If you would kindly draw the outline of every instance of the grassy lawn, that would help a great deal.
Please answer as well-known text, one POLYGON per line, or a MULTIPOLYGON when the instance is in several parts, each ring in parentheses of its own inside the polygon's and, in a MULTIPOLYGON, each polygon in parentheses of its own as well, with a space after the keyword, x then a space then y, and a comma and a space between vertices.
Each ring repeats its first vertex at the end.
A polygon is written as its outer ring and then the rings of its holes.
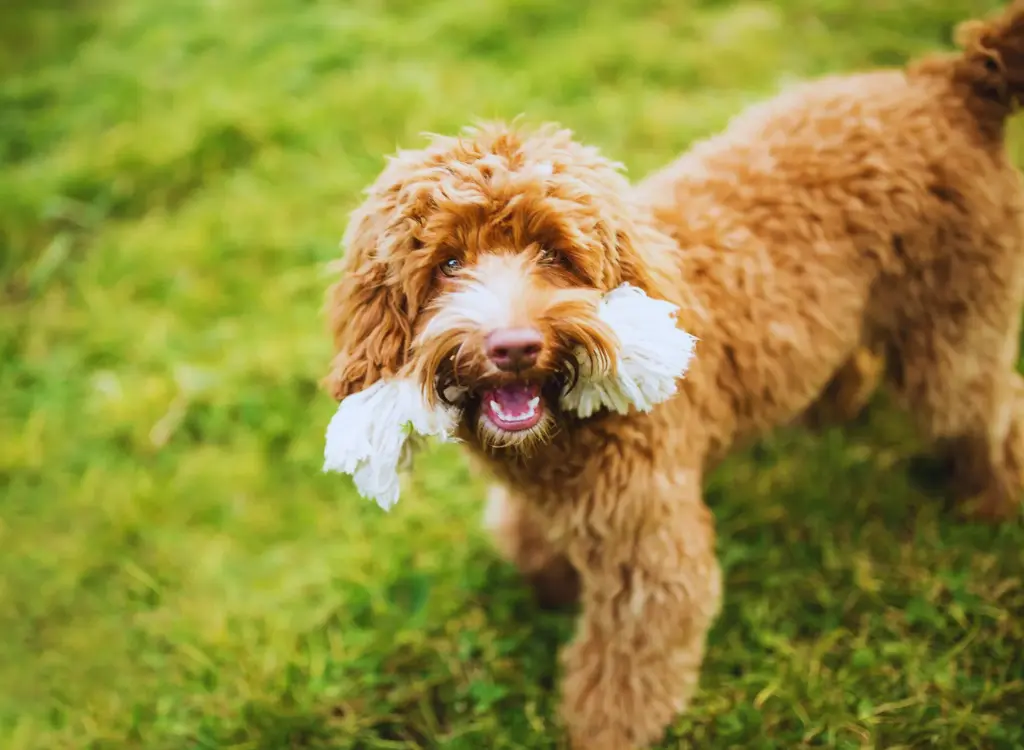
MULTIPOLYGON (((105 0, 4 0, 0 18, 0 744, 5 750, 234 748, 238 750, 436 748, 467 750, 565 747, 556 715, 556 649, 572 633, 572 617, 538 613, 513 570, 496 559, 479 528, 481 486, 454 449, 435 449, 422 459, 398 508, 386 516, 338 477, 320 475, 323 432, 334 406, 317 388, 329 351, 318 309, 348 212, 395 145, 416 145, 421 131, 451 131, 480 116, 559 120, 642 175, 789 80, 903 60, 947 43, 955 21, 994 8, 993 0, 595 0, 584 3, 549 0, 105 0)), ((664 748, 1024 748, 1024 529, 960 525, 914 457, 920 449, 900 418, 879 404, 861 425, 816 437, 790 430, 732 460, 714 476, 708 495, 718 519, 728 592, 695 706, 668 734, 664 748)))

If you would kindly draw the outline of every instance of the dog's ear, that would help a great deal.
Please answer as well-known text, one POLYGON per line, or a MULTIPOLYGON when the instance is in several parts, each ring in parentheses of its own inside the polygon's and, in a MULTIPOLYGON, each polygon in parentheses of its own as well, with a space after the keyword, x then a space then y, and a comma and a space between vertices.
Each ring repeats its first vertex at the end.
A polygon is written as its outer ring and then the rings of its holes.
POLYGON ((645 225, 630 222, 628 230, 620 229, 616 234, 616 242, 619 259, 619 268, 623 281, 639 288, 651 297, 672 300, 674 296, 671 280, 671 269, 669 265, 674 247, 666 242, 666 238, 659 232, 645 225))
POLYGON ((603 213, 609 229, 604 235, 609 246, 605 248, 605 257, 613 260, 615 283, 627 283, 644 291, 648 296, 679 304, 680 270, 677 265, 678 257, 678 247, 674 241, 658 229, 647 207, 638 203, 633 199, 622 199, 628 188, 625 181, 606 201, 603 213))
MULTIPOLYGON (((580 214, 575 221, 577 228, 590 227, 580 233, 589 236, 588 256, 603 258, 603 269, 594 276, 604 283, 618 284, 627 283, 643 290, 648 296, 678 303, 679 270, 675 263, 678 249, 674 241, 658 229, 649 208, 636 194, 624 172, 624 166, 601 155, 596 149, 565 140, 561 146, 569 155, 564 170, 574 178, 564 190, 564 195, 580 214), (588 186, 589 194, 580 199, 580 184, 588 186)), ((568 131, 561 131, 555 136, 569 140, 568 131)))
POLYGON ((621 218, 616 233, 616 244, 619 275, 622 282, 628 283, 644 291, 651 298, 668 301, 680 308, 679 319, 684 328, 691 330, 705 314, 700 302, 685 281, 682 266, 683 261, 676 241, 661 231, 642 207, 637 207, 621 218))
POLYGON ((405 362, 412 326, 395 256, 402 237, 396 237, 388 219, 388 197, 372 196, 354 212, 342 243, 346 252, 340 264, 340 278, 328 291, 327 313, 336 352, 324 385, 336 401, 364 389, 380 379, 396 374, 405 362))

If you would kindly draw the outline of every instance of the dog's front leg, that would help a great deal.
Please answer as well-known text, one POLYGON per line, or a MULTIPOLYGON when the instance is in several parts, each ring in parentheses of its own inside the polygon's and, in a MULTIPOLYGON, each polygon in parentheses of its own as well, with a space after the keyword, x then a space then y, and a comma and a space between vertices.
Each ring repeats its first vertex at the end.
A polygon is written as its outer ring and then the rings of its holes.
POLYGON ((620 540, 630 551, 623 557, 612 539, 572 556, 581 571, 583 610, 576 637, 564 653, 563 715, 574 750, 635 750, 659 741, 672 719, 687 707, 698 682, 707 632, 719 610, 722 578, 714 552, 714 536, 709 511, 699 502, 676 505, 668 522, 635 539, 620 540))

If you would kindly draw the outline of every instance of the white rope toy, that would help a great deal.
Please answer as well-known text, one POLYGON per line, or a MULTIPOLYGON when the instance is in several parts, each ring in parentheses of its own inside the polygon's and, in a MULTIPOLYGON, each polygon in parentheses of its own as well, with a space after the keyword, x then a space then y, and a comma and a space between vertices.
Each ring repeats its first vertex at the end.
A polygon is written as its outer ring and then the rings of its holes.
MULTIPOLYGON (((560 407, 585 419, 603 408, 625 415, 631 407, 645 413, 677 392, 677 382, 688 370, 698 339, 676 326, 677 305, 652 298, 636 287, 625 284, 606 294, 599 304, 598 317, 614 332, 619 344, 614 371, 596 364, 585 350, 575 352, 581 370, 575 386, 560 396, 560 407)), ((327 429, 323 470, 351 474, 358 492, 387 511, 398 501, 400 492, 399 471, 421 439, 430 437, 449 442, 460 417, 459 407, 443 404, 428 406, 417 382, 401 378, 377 383, 342 400, 327 429)))
POLYGON ((601 372, 584 349, 577 350, 576 356, 581 368, 578 386, 560 396, 560 407, 583 418, 589 417, 602 408, 625 415, 632 406, 645 413, 676 393, 678 380, 687 372, 694 353, 697 339, 676 325, 677 306, 669 302, 650 298, 639 288, 624 284, 606 294, 599 304, 598 317, 612 329, 619 343, 618 358, 614 371, 601 372))
POLYGON ((374 500, 386 512, 398 501, 400 492, 399 469, 410 462, 416 445, 422 438, 433 437, 443 442, 450 440, 459 416, 457 408, 444 405, 431 408, 426 404, 418 383, 411 379, 402 378, 391 380, 380 380, 366 389, 343 399, 327 428, 323 471, 334 471, 351 475, 358 491, 363 497, 374 500))

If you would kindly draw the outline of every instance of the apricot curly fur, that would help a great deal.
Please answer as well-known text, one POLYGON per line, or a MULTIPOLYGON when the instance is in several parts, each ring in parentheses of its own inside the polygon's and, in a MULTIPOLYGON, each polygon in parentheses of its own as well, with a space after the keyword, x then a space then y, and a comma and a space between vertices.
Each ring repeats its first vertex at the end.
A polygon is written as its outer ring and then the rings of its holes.
POLYGON ((343 272, 330 300, 337 355, 327 384, 339 398, 389 374, 420 369, 425 389, 453 346, 467 348, 458 365, 463 384, 495 379, 471 330, 420 350, 415 340, 433 316, 444 313, 450 282, 435 271, 448 255, 470 269, 515 256, 526 292, 513 314, 544 329, 546 356, 539 368, 554 373, 569 341, 592 335, 594 348, 610 345, 583 308, 543 319, 558 295, 599 293, 626 281, 683 306, 683 325, 701 339, 696 358, 676 397, 648 414, 602 414, 583 421, 555 413, 556 425, 533 450, 495 449, 467 422, 461 429, 471 455, 496 478, 486 517, 500 552, 522 569, 546 604, 581 603, 577 637, 563 654, 562 717, 575 750, 622 750, 654 744, 695 692, 706 638, 723 596, 712 518, 702 499, 702 479, 728 450, 808 413, 852 417, 879 383, 892 390, 938 449, 951 447, 964 506, 980 518, 1005 519, 1018 513, 1024 466, 1024 385, 1015 370, 1024 286, 1024 189, 1004 150, 1005 122, 1024 93, 1024 2, 1017 2, 995 20, 966 24, 960 36, 964 52, 921 59, 904 69, 828 78, 794 88, 738 116, 728 128, 633 187, 594 149, 577 144, 565 131, 490 125, 395 156, 352 219, 343 272), (564 265, 540 262, 545 247, 562 254, 564 265))

